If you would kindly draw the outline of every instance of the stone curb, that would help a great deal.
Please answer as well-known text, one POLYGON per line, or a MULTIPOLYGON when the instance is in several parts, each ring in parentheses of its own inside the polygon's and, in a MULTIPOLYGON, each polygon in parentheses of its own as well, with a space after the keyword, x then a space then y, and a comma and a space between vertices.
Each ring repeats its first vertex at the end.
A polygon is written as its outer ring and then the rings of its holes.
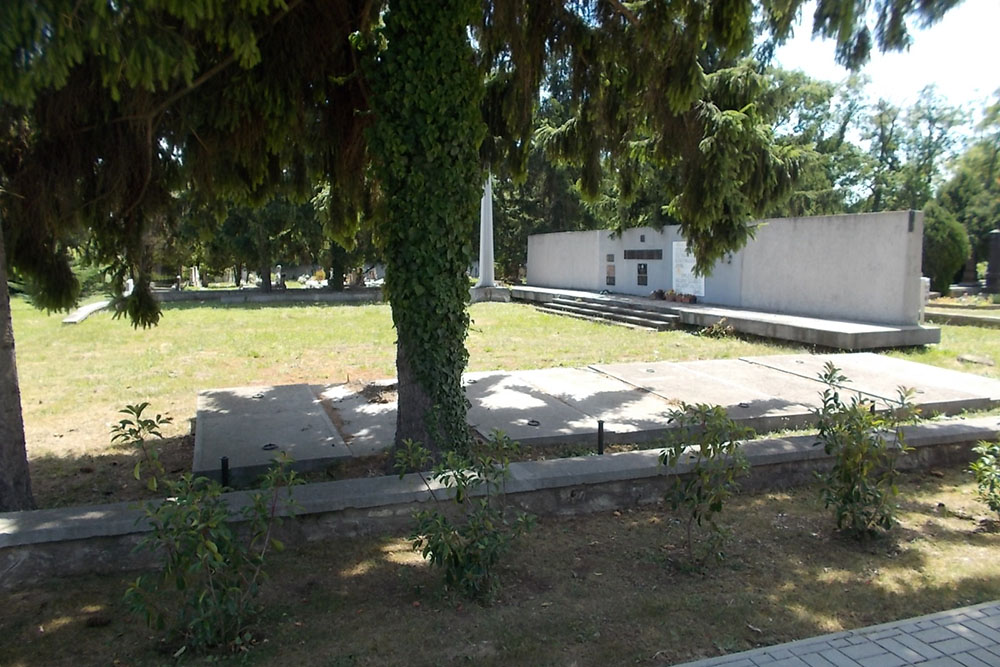
MULTIPOLYGON (((505 486, 509 501, 541 514, 573 514, 651 503, 662 497, 662 485, 670 474, 683 474, 689 468, 683 464, 669 473, 658 464, 659 449, 580 457, 513 463, 505 486)), ((37 561, 29 578, 87 572, 93 565, 84 559, 72 566, 48 553, 58 551, 62 559, 73 544, 113 551, 115 540, 131 548, 149 529, 135 503, 119 503, 104 505, 40 510, 0 514, 0 590, 25 580, 17 573, 26 560, 37 561)), ((414 507, 433 498, 417 473, 400 478, 393 476, 351 479, 311 484, 292 489, 295 508, 305 539, 321 539, 325 536, 371 533, 404 525, 414 507)), ((814 470, 822 469, 831 459, 815 443, 814 435, 752 441, 744 447, 753 473, 744 487, 757 488, 788 486, 812 480, 814 470)), ((978 441, 1000 439, 1000 416, 926 423, 905 428, 906 440, 916 451, 901 462, 901 468, 914 468, 957 460, 969 460, 968 446, 978 441)), ((251 491, 238 491, 224 494, 235 520, 250 501, 251 491)), ((108 558, 112 567, 136 567, 136 560, 108 558)), ((447 497, 447 490, 438 484, 431 485, 438 498, 447 497)))

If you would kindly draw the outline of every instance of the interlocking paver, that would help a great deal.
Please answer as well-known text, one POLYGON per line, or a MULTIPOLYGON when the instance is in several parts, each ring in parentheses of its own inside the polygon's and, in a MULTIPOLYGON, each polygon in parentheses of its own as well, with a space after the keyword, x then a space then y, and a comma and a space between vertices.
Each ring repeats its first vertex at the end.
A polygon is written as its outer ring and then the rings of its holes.
POLYGON ((908 620, 812 638, 691 664, 700 667, 904 667, 912 665, 918 667, 1000 667, 1000 601, 908 620))
POLYGON ((901 635, 895 640, 919 654, 926 659, 936 658, 942 654, 927 644, 915 638, 915 635, 901 635))
POLYGON ((809 667, 833 667, 834 664, 818 653, 811 653, 800 656, 809 667))
POLYGON ((980 622, 994 629, 1000 629, 1000 615, 989 615, 979 620, 980 622))
POLYGON ((969 653, 962 653, 952 656, 965 667, 992 667, 990 664, 986 663, 969 653))
POLYGON ((861 667, 900 667, 907 665, 907 661, 891 653, 884 653, 864 658, 858 661, 861 667))
POLYGON ((822 653, 821 655, 832 663, 836 667, 858 667, 858 663, 841 652, 840 649, 830 649, 832 650, 822 653))
POLYGON ((1000 643, 1000 632, 995 631, 980 623, 975 627, 976 620, 970 619, 962 623, 946 626, 957 635, 966 639, 981 647, 1000 643))
POLYGON ((801 658, 795 656, 791 656, 777 661, 770 664, 770 667, 809 667, 808 663, 804 662, 801 658))
POLYGON ((993 652, 985 648, 970 651, 969 654, 980 659, 990 665, 994 665, 998 664, 998 656, 993 652))
POLYGON ((962 636, 953 638, 940 642, 934 644, 934 648, 947 655, 973 650, 980 647, 962 636))
POLYGON ((921 664, 921 667, 962 667, 961 663, 948 656, 942 656, 921 664))
POLYGON ((909 665, 925 659, 926 657, 906 646, 899 641, 899 637, 882 640, 877 643, 889 651, 905 660, 909 665))
POLYGON ((933 628, 920 631, 912 634, 912 637, 924 643, 931 644, 941 641, 954 638, 954 634, 946 628, 940 627, 935 625, 933 628))
POLYGON ((842 653, 853 659, 857 660, 868 657, 886 653, 888 652, 876 643, 866 641, 865 643, 846 647, 840 649, 842 653))

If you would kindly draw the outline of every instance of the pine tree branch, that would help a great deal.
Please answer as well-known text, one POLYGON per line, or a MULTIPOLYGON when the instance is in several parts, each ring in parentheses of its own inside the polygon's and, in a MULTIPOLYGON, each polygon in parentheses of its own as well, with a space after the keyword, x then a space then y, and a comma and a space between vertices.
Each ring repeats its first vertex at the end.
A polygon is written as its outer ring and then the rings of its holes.
POLYGON ((639 27, 639 20, 636 14, 628 8, 619 0, 608 0, 609 4, 629 22, 635 27, 639 27))

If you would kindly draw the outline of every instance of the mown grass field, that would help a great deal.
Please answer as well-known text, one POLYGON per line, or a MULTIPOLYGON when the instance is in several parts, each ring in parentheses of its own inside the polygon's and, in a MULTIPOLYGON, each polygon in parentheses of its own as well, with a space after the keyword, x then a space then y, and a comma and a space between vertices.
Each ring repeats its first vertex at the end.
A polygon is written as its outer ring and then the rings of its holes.
MULTIPOLYGON (((189 434, 199 389, 266 384, 363 382, 394 377, 395 338, 389 305, 166 305, 160 325, 148 330, 138 330, 102 311, 77 325, 61 325, 61 315, 41 313, 19 298, 12 305, 25 426, 36 501, 43 506, 130 500, 145 495, 144 487, 130 478, 134 453, 109 445, 109 428, 124 405, 149 401, 151 410, 170 416, 174 421, 165 431, 164 456, 170 471, 189 470, 193 441, 189 434)), ((687 360, 807 352, 805 347, 755 339, 701 337, 689 331, 648 332, 598 324, 541 313, 525 304, 482 303, 471 306, 472 325, 467 342, 471 370, 507 370, 648 360, 687 360)), ((1000 337, 995 330, 945 326, 942 344, 888 353, 917 361, 1000 378, 1000 337), (965 352, 992 358, 993 367, 960 362, 957 357, 965 352)))

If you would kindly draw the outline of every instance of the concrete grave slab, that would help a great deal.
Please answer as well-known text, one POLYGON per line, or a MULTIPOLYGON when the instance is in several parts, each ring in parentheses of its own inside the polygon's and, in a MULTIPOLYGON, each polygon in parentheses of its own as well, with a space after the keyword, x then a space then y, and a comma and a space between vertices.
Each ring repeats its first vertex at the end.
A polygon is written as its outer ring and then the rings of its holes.
POLYGON ((655 437, 669 427, 668 416, 674 406, 660 397, 641 388, 588 368, 553 368, 518 372, 518 376, 548 395, 556 398, 582 413, 585 417, 580 423, 573 422, 571 426, 596 435, 598 419, 605 421, 605 433, 608 442, 627 440, 631 442, 655 437))
POLYGON ((565 402, 544 392, 525 378, 522 372, 496 372, 469 373, 464 376, 463 383, 471 406, 468 412, 468 423, 482 436, 487 436, 495 429, 501 430, 514 440, 527 445, 553 444, 568 441, 579 441, 581 436, 596 432, 596 420, 565 402))
POLYGON ((758 430, 767 430, 789 426, 810 412, 807 406, 768 391, 761 383, 743 385, 727 378, 722 366, 718 366, 715 373, 708 373, 698 370, 703 362, 693 362, 689 365, 669 362, 594 365, 590 368, 653 393, 671 405, 678 406, 682 401, 690 404, 705 403, 724 407, 731 418, 758 430))
POLYGON ((391 448, 394 442, 397 409, 395 401, 381 402, 371 401, 351 386, 344 384, 319 387, 317 393, 334 411, 336 426, 352 454, 360 457, 374 455, 391 448))
POLYGON ((293 468, 301 471, 321 468, 336 460, 350 457, 351 453, 324 410, 317 397, 307 384, 279 386, 262 386, 207 390, 199 392, 193 468, 194 473, 219 478, 221 474, 221 457, 228 457, 231 479, 235 482, 246 481, 265 471, 279 453, 285 452, 294 460, 293 468))
POLYGON ((817 378, 828 361, 834 363, 849 380, 843 387, 881 401, 896 401, 900 385, 916 389, 914 401, 921 406, 924 413, 956 414, 964 410, 986 409, 1000 402, 1000 381, 871 353, 819 355, 785 355, 744 358, 747 362, 807 378, 817 378))
POLYGON ((744 391, 758 393, 769 397, 763 400, 749 400, 747 405, 726 405, 731 417, 738 420, 750 419, 767 428, 796 427, 814 422, 811 411, 821 405, 822 383, 770 368, 757 366, 738 359, 719 359, 676 363, 676 366, 744 391))

